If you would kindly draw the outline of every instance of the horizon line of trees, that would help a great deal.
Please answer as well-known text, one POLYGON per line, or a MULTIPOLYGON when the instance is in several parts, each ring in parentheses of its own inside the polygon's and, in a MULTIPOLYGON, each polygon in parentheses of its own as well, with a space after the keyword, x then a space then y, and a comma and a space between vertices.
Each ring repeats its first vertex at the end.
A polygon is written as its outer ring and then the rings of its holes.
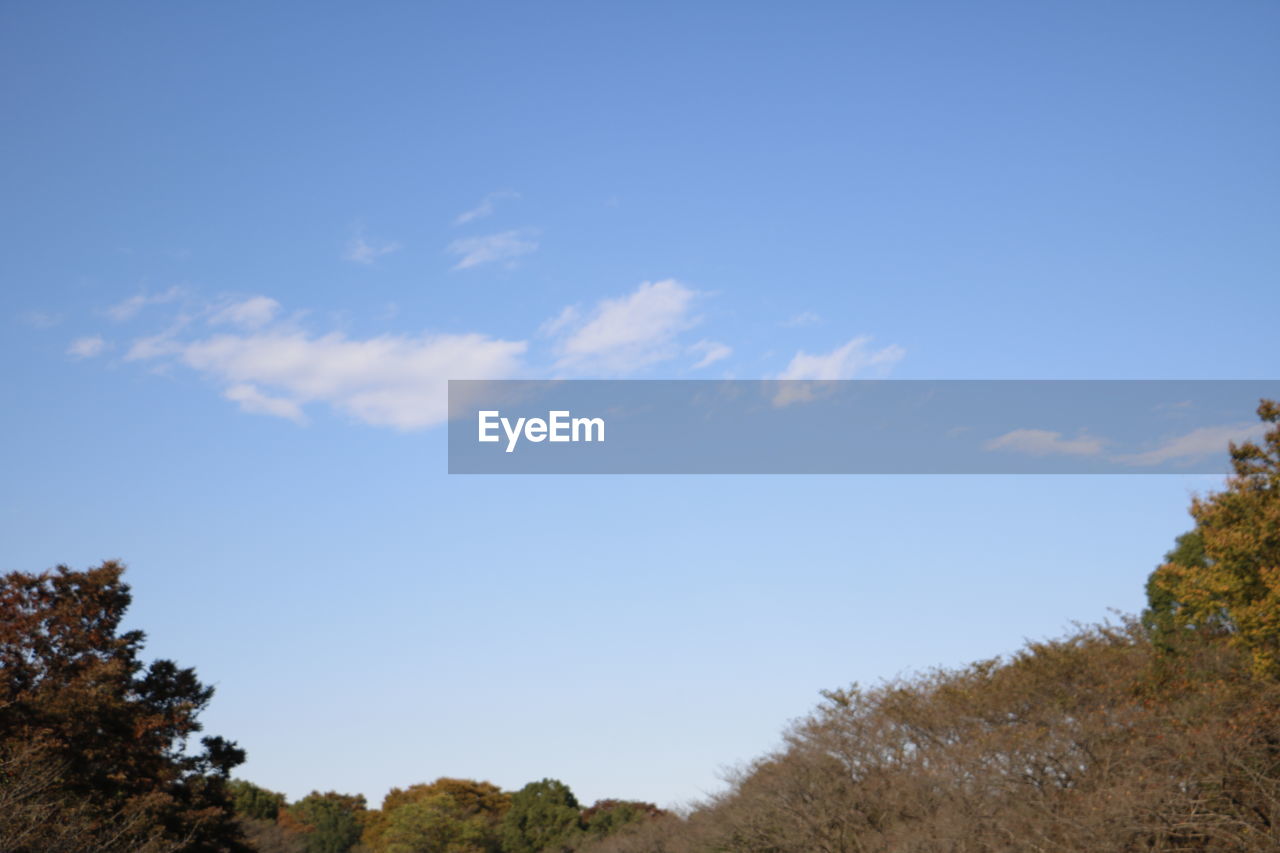
POLYGON ((214 694, 192 671, 165 660, 141 662, 142 632, 118 630, 131 596, 115 561, 80 573, 64 567, 40 574, 9 573, 0 579, 0 850, 10 853, 764 853, 903 853, 1085 850, 1094 853, 1280 850, 1280 404, 1263 400, 1256 413, 1269 427, 1262 441, 1230 446, 1233 473, 1222 490, 1192 500, 1193 524, 1148 578, 1146 611, 1113 624, 1084 627, 1061 639, 1029 644, 1011 656, 886 682, 826 691, 817 709, 785 730, 783 747, 740 768, 726 791, 679 815, 642 802, 604 800, 584 809, 564 783, 545 778, 510 793, 487 782, 447 777, 389 792, 379 809, 369 809, 362 796, 315 792, 297 801, 230 775, 246 756, 233 742, 201 734, 199 715, 214 694))
POLYGON ((416 853, 538 853, 549 850, 572 853, 638 822, 663 817, 668 813, 651 803, 607 798, 584 808, 566 784, 548 777, 510 793, 489 782, 442 776, 433 782, 392 789, 384 798, 380 809, 368 810, 364 796, 315 791, 291 804, 284 795, 236 778, 228 786, 236 821, 251 846, 260 853, 416 853))

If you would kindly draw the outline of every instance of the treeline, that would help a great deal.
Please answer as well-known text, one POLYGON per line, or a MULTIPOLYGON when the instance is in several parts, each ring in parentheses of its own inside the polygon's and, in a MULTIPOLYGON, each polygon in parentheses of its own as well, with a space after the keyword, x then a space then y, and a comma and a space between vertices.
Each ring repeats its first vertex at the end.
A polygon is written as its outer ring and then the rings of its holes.
POLYGON ((754 853, 996 851, 1224 851, 1280 851, 1280 687, 1252 676, 1247 658, 1225 646, 1186 641, 1159 652, 1136 623, 1080 631, 1064 640, 1030 645, 1005 663, 984 662, 876 687, 831 691, 818 709, 788 730, 784 749, 753 762, 736 777, 729 791, 685 817, 671 816, 588 848, 593 853, 702 853, 706 851, 750 851, 754 853))
POLYGON ((145 666, 139 659, 143 635, 117 630, 130 598, 116 562, 83 572, 13 573, 0 578, 0 847, 4 853, 688 853, 977 853, 983 851, 1087 851, 1091 853, 1280 850, 1280 406, 1264 400, 1257 413, 1270 426, 1262 442, 1231 446, 1233 473, 1223 490, 1192 501, 1194 525, 1148 579, 1146 612, 1117 624, 1084 628, 1059 640, 1030 644, 1012 656, 863 688, 830 690, 815 711, 786 730, 783 748, 740 769, 724 793, 683 814, 665 813, 648 803, 606 800, 583 809, 565 784, 547 778, 510 793, 487 782, 447 778, 392 791, 375 810, 359 796, 315 792, 297 801, 230 776, 245 754, 222 737, 201 737, 198 716, 213 694, 193 673, 163 659, 145 666))
POLYGON ((1234 473, 1223 491, 1192 501, 1194 525, 1149 578, 1147 609, 1140 619, 1082 629, 1057 641, 1030 644, 1010 658, 930 673, 877 686, 830 691, 816 711, 787 730, 783 748, 741 769, 726 792, 685 816, 670 815, 590 846, 591 853, 881 853, 996 851, 1223 851, 1280 851, 1280 425, 1280 406, 1264 400, 1257 413, 1271 426, 1263 442, 1231 447, 1234 473))
POLYGON ((651 803, 610 799, 583 808, 567 785, 553 778, 532 782, 515 792, 507 792, 486 781, 446 778, 388 792, 379 810, 367 810, 364 796, 314 792, 289 805, 284 795, 239 779, 227 785, 237 823, 251 848, 262 853, 457 853, 540 853, 546 849, 571 853, 645 821, 667 815, 651 803))

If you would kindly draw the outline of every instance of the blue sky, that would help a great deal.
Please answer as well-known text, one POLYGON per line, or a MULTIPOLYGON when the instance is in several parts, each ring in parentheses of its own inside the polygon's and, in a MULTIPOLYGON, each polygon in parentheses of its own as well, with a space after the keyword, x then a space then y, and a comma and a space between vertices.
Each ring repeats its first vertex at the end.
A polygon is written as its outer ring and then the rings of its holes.
POLYGON ((558 776, 587 800, 614 795, 674 803, 716 788, 718 768, 759 754, 827 688, 1000 653, 1116 609, 1138 610, 1144 576, 1183 528, 1189 493, 1215 481, 1190 477, 447 477, 442 389, 445 378, 543 377, 1268 378, 1276 375, 1280 204, 1280 9, 1273 4, 439 3, 360 4, 7 4, 1 12, 0 317, 5 407, 0 408, 0 568, 30 570, 125 559, 149 653, 193 665, 219 689, 205 722, 250 750, 242 775, 296 797, 314 788, 363 792, 376 803, 388 788, 452 774, 511 786, 558 776))

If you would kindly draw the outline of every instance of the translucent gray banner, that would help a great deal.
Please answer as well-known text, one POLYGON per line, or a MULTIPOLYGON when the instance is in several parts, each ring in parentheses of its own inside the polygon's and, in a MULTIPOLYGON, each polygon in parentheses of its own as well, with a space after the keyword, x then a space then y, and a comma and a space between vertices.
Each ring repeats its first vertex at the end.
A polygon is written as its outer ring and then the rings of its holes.
POLYGON ((1280 380, 1122 380, 1118 381, 898 380, 799 381, 783 380, 671 381, 665 380, 449 381, 449 473, 460 474, 1220 474, 1229 471, 1228 443, 1260 438, 1265 429, 1254 413, 1260 398, 1280 399, 1280 380))

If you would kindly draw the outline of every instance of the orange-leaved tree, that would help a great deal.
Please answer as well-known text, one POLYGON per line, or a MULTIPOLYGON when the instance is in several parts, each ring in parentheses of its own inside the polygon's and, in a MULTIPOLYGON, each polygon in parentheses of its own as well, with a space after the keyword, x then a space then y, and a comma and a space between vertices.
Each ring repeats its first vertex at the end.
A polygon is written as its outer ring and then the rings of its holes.
POLYGON ((145 665, 140 659, 144 633, 119 629, 131 597, 119 563, 109 561, 84 572, 65 567, 39 574, 13 572, 0 577, 0 752, 9 762, 0 774, 0 796, 22 789, 24 778, 40 809, 0 812, 0 848, 10 852, 85 849, 96 851, 221 851, 242 849, 226 789, 230 769, 243 762, 245 753, 221 737, 202 737, 199 749, 188 748, 201 729, 198 717, 214 693, 190 670, 163 659, 145 665), (49 833, 70 823, 80 827, 73 842, 49 833))

